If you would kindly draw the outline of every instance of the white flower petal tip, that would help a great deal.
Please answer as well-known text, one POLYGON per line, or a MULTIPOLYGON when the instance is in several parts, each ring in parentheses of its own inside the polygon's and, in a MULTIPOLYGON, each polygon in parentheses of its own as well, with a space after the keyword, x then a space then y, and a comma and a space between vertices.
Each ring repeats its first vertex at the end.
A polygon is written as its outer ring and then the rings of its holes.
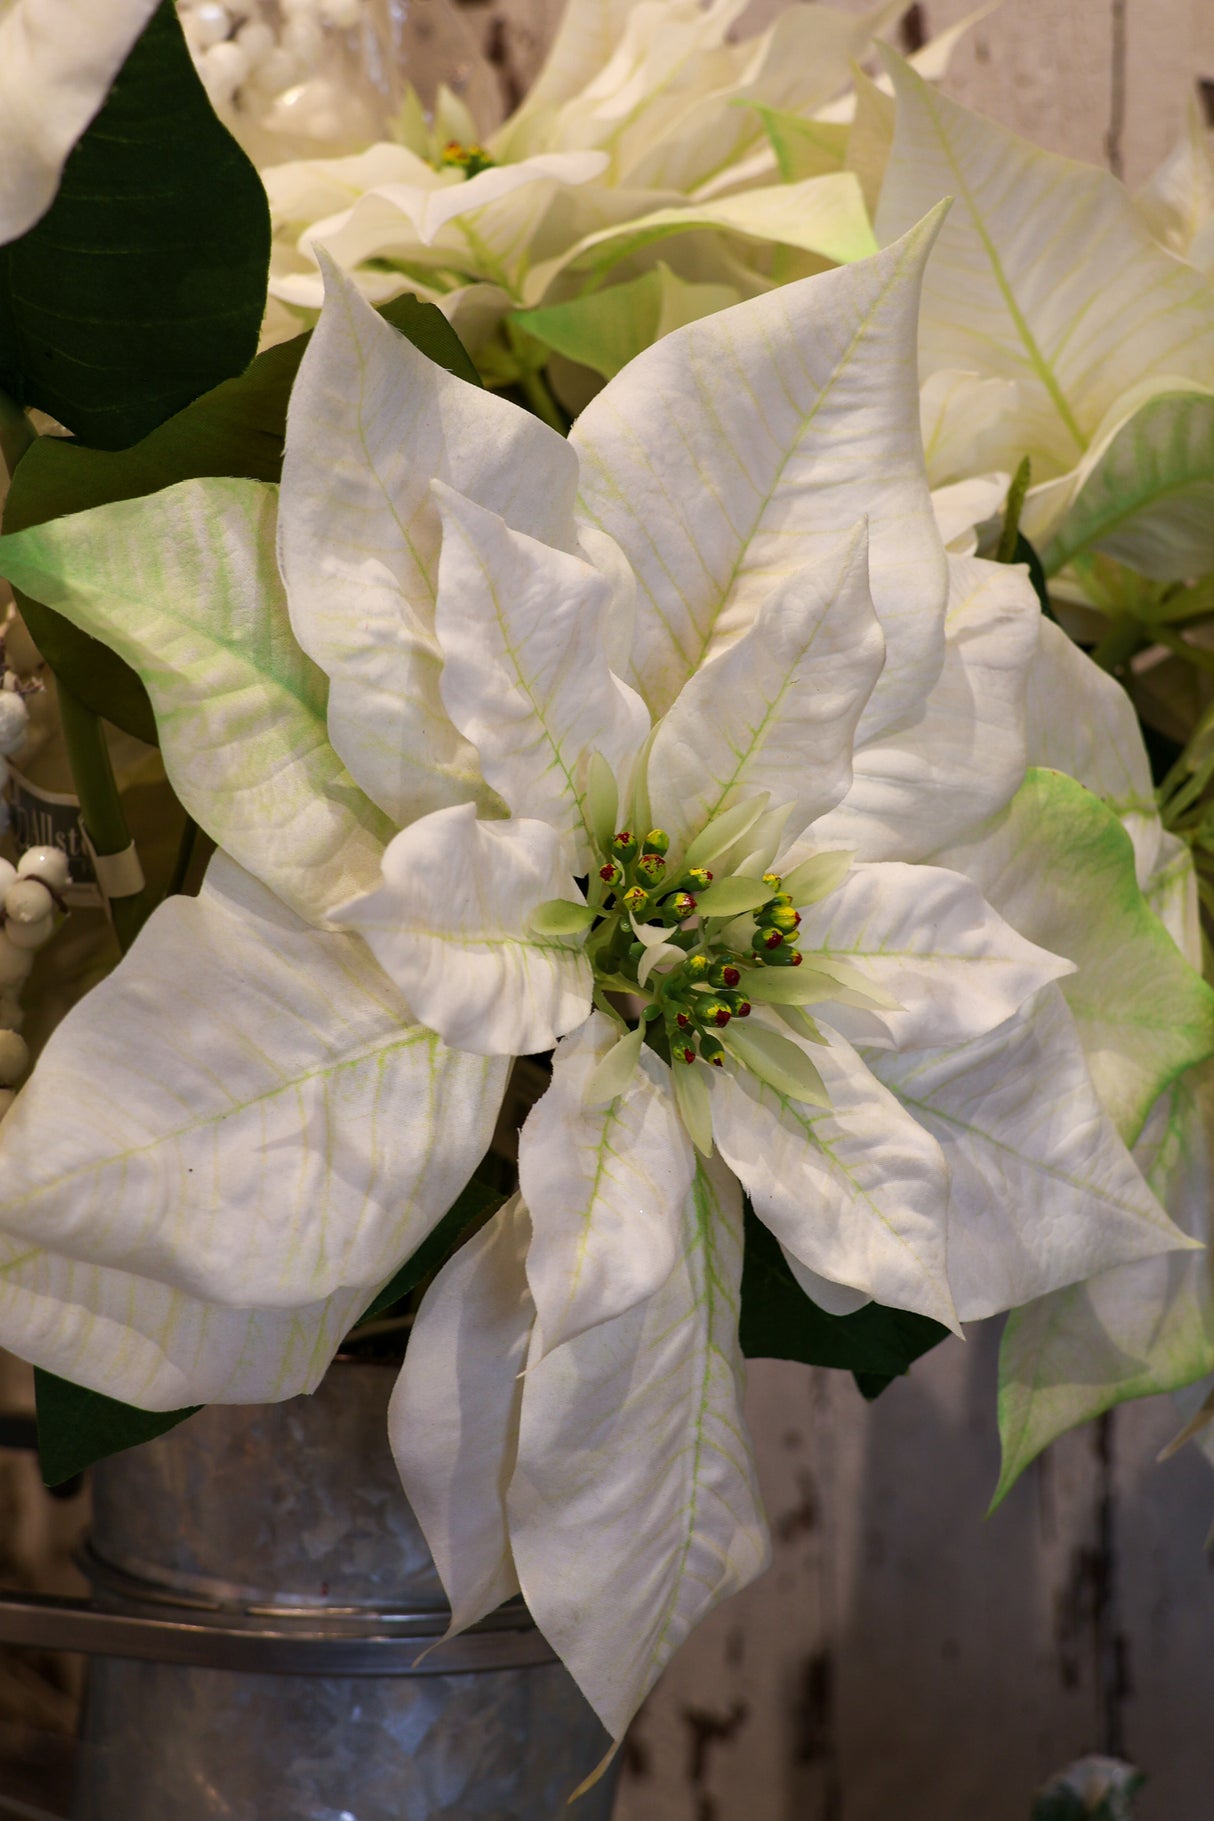
POLYGON ((585 517, 616 540, 637 573, 637 609, 632 679, 654 712, 665 713, 706 657, 725 650, 753 626, 764 600, 807 573, 862 520, 868 519, 868 586, 886 646, 886 662, 863 708, 860 726, 870 734, 915 712, 942 665, 947 572, 929 495, 919 432, 915 356, 917 301, 923 267, 943 216, 939 207, 903 239, 874 257, 788 285, 675 331, 629 363, 581 413, 569 438, 580 456, 585 517), (679 438, 664 438, 660 472, 653 462, 653 423, 678 423, 679 438), (706 494, 717 503, 712 513, 702 510, 706 494))
POLYGON ((12 0, 0 10, 0 245, 13 241, 30 229, 52 204, 68 154, 97 113, 130 50, 155 11, 159 0, 105 0, 105 4, 80 4, 78 0, 12 0))
POLYGON ((769 1560, 768 1537, 740 1403, 744 1372, 737 1336, 742 1230, 739 1187, 719 1164, 701 1166, 679 1207, 674 1236, 675 1267, 652 1294, 533 1363, 524 1382, 517 1462, 507 1499, 511 1541, 523 1593, 541 1631, 561 1656, 610 1733, 619 1738, 645 1694, 691 1628, 715 1605, 759 1574, 769 1560))
POLYGON ((592 973, 577 935, 535 935, 531 924, 540 906, 558 897, 572 899, 575 889, 560 836, 547 824, 532 820, 479 822, 474 804, 434 812, 395 837, 384 854, 382 886, 334 911, 332 921, 356 929, 405 996, 416 1017, 452 1047, 484 1055, 524 1055, 545 1051, 584 1021, 591 1009, 592 973))

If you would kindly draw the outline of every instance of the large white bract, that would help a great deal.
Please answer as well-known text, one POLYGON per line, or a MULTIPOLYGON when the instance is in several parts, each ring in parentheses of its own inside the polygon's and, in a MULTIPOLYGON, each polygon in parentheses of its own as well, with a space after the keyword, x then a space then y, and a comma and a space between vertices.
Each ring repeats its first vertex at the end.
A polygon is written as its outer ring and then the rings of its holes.
POLYGON ((392 1408, 392 1444, 461 1625, 521 1588, 543 1629, 616 1736, 696 1618, 762 1568, 767 1541, 742 1414, 738 1326, 744 1190, 810 1298, 840 1315, 873 1298, 956 1325, 1184 1244, 1125 1149, 1165 1084, 1214 1049, 1210 996, 1140 897, 1130 837, 1100 799, 1058 770, 1026 770, 1041 618, 1023 570, 944 555, 917 435, 916 306, 934 219, 875 258, 782 289, 673 333, 618 375, 563 439, 532 417, 432 365, 377 317, 337 268, 292 398, 282 485, 196 480, 0 542, 0 571, 118 649, 145 677, 178 796, 221 846, 200 898, 165 903, 120 968, 60 1028, 1 1132, 4 1343, 60 1374, 147 1407, 286 1397, 316 1385, 344 1329, 432 1228, 487 1147, 513 1055, 552 1051, 552 1083, 521 1129, 518 1196, 454 1256, 425 1295, 392 1408))
POLYGON ((0 245, 16 239, 32 227, 53 201, 66 157, 99 110, 125 58, 156 7, 157 0, 0 0, 0 245))

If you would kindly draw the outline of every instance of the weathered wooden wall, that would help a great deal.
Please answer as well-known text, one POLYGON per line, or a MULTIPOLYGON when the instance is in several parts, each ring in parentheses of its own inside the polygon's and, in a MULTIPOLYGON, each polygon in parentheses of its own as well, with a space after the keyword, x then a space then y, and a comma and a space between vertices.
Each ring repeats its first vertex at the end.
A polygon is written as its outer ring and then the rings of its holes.
MULTIPOLYGON (((749 1405, 776 1542, 772 1572, 706 1623, 679 1655, 639 1718, 629 1743, 617 1821, 1027 1821, 1031 1789, 1055 1767, 1090 1749, 1125 1753, 1150 1773, 1141 1821, 1208 1821, 1214 1806, 1214 1586, 1202 1549, 1214 1510, 1214 1476, 1192 1451, 1160 1469, 1152 1461, 1174 1425, 1166 1405, 1138 1405, 1059 1445, 988 1522, 982 1517, 997 1470, 993 1428, 994 1334, 979 1333, 966 1345, 949 1342, 870 1408, 842 1377, 766 1362, 753 1370, 749 1405)), ((1143 181, 1174 140, 1194 77, 1214 78, 1214 0, 1003 0, 957 51, 948 91, 1061 151, 1118 165, 1132 184, 1143 181)), ((63 1586, 77 1512, 38 1493, 30 1462, 0 1455, 0 1580, 63 1586)), ((482 0, 467 7, 510 95, 520 93, 542 58, 561 0, 482 0)), ((72 1692, 62 1665, 0 1651, 0 1716, 51 1732, 70 1722, 72 1692)), ((920 22, 933 32, 974 10, 969 0, 925 0, 920 22)), ((27 1379, 12 1363, 0 1369, 0 1402, 28 1395, 27 1379)), ((755 20, 782 0, 755 0, 755 20)))

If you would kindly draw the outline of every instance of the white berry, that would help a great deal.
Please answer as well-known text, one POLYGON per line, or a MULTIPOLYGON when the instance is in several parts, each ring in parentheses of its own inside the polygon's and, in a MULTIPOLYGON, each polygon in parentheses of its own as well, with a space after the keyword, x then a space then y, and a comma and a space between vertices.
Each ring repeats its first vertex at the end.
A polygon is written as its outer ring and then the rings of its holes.
POLYGON ((29 923, 21 923, 11 920, 6 922, 4 933, 9 943, 19 949, 35 950, 43 946, 54 932, 54 920, 52 915, 29 923))
POLYGON ((36 878, 20 877, 5 893, 3 902, 5 919, 8 923, 23 926, 30 926, 50 918, 54 910, 54 900, 46 885, 36 878))
POLYGON ((226 9, 214 0, 207 0, 204 4, 192 8, 190 12, 191 34, 202 47, 210 47, 226 39, 231 29, 232 21, 226 9))
MULTIPOLYGON (((17 873, 23 876, 32 875, 42 881, 54 891, 62 892, 69 883, 70 869, 67 855, 59 848, 40 846, 27 849, 21 856, 17 864, 17 873)), ((0 871, 0 898, 4 895, 11 881, 0 871)))
POLYGON ((16 1082, 28 1067, 30 1058, 27 1043, 16 1031, 0 1030, 0 1083, 7 1087, 16 1082))
POLYGON ((29 716, 24 697, 12 691, 4 690, 0 692, 0 753, 7 754, 14 752, 21 746, 26 737, 29 716))
POLYGON ((11 989, 0 993, 0 1029, 21 1030, 25 1019, 25 1011, 15 991, 11 989))
POLYGON ((250 61, 246 52, 236 42, 224 41, 211 46, 204 52, 199 65, 199 70, 211 101, 221 105, 230 98, 249 73, 250 61))

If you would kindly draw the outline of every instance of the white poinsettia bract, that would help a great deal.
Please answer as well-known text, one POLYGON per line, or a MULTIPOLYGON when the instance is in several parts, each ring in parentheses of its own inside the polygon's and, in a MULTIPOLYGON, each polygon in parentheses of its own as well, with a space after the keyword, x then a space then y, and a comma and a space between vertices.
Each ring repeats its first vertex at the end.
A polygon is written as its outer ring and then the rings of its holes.
MULTIPOLYGON (((518 1590, 616 1736, 693 1623, 764 1564, 766 1534, 741 1409, 740 1305, 744 1194, 810 1298, 840 1316, 872 1299, 957 1324, 1184 1243, 1138 1173, 1092 1079, 1079 1007, 1088 951, 1054 952, 1039 904, 1077 900, 1098 857, 1129 904, 1119 829, 1027 854, 1020 898, 996 869, 980 884, 984 830, 1033 847, 1025 777, 1025 699, 1040 617, 1023 571, 944 555, 923 471, 914 358, 918 285, 936 224, 930 220, 875 258, 779 290, 671 334, 612 380, 564 439, 513 406, 436 368, 385 324, 337 269, 291 400, 282 485, 200 480, 5 539, 0 569, 114 647, 145 677, 177 794, 221 847, 200 900, 165 904, 115 975, 61 1026, 3 1129, 4 1340, 53 1369, 139 1403, 288 1396, 317 1382, 341 1330, 433 1227, 488 1144, 512 1057, 551 1052, 551 1082, 519 1134, 519 1194, 442 1269, 423 1300, 392 1409, 392 1443, 461 1626, 518 1590), (81 1111, 66 1129, 53 1113, 68 1091, 81 1111)), ((1098 1033, 1126 1115, 1214 1042, 1197 977, 1192 1024, 1122 1080, 1114 1039, 1098 1033)))

